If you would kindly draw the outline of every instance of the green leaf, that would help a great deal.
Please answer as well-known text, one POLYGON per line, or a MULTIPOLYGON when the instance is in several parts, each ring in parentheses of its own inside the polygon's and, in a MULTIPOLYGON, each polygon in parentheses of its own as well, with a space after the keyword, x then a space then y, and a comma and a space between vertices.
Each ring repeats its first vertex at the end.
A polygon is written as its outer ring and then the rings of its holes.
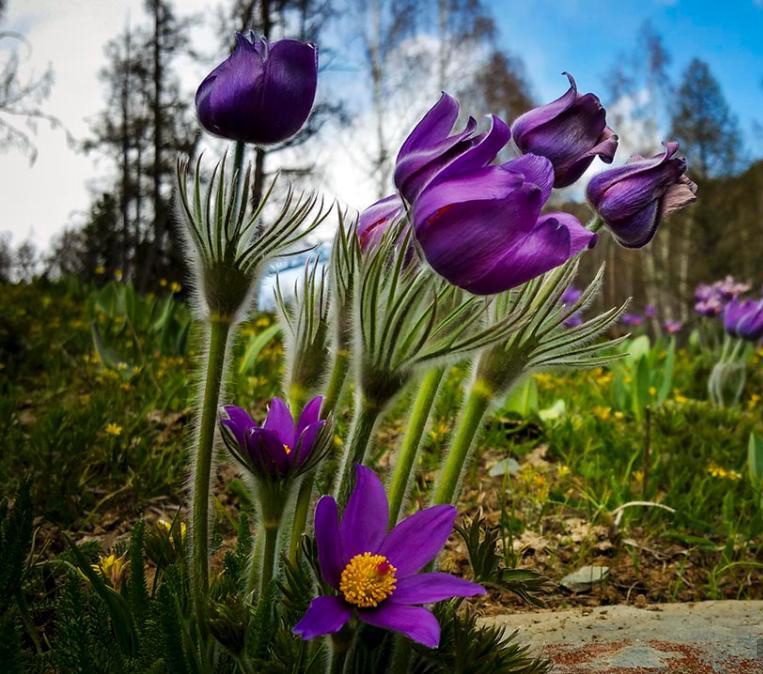
POLYGON ((269 327, 257 335, 252 337, 250 340, 238 369, 238 374, 244 374, 252 368, 259 354, 262 350, 276 335, 281 329, 280 324, 274 324, 269 327))
POLYGON ((562 418, 566 413, 566 402, 562 399, 557 399, 552 405, 538 412, 538 416, 545 422, 553 421, 562 418))
POLYGON ((104 342, 97 323, 94 320, 91 324, 91 330, 94 347, 102 364, 107 368, 117 370, 119 364, 125 362, 114 350, 106 346, 104 342))
POLYGON ((748 448, 748 464, 750 480, 754 489, 763 491, 763 438, 754 431, 750 433, 748 448))
POLYGON ((672 388, 673 377, 675 362, 675 339, 671 338, 669 344, 666 354, 665 360, 661 367, 661 379, 656 402, 659 405, 663 404, 669 395, 672 388))
POLYGON ((508 412, 514 412, 525 418, 533 413, 538 411, 538 391, 537 384, 534 378, 531 376, 525 379, 522 383, 514 388, 507 396, 504 406, 504 410, 508 412))
POLYGON ((644 411, 649 401, 650 376, 649 367, 646 355, 642 355, 638 362, 636 369, 635 376, 632 383, 633 389, 633 410, 636 417, 640 422, 644 417, 644 411))

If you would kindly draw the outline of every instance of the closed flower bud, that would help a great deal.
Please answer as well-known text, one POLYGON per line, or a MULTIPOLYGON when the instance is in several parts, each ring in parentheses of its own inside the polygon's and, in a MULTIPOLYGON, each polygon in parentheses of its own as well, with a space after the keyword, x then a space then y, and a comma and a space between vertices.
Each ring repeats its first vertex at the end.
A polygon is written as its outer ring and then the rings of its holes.
POLYGON ((571 75, 567 74, 570 84, 569 90, 557 100, 529 111, 518 118, 511 127, 515 143, 522 152, 543 156, 550 160, 554 168, 554 186, 558 188, 569 186, 581 177, 597 155, 606 163, 612 163, 617 147, 618 138, 606 124, 606 111, 593 93, 578 94, 575 81, 571 75))
POLYGON ((684 207, 696 199, 696 186, 686 175, 686 159, 674 156, 678 150, 678 142, 666 142, 665 152, 648 159, 637 156, 632 157, 626 165, 605 171, 592 178, 587 189, 588 199, 620 244, 629 248, 639 248, 645 246, 653 237, 663 217, 684 207))
POLYGON ((311 111, 316 94, 318 65, 318 51, 315 45, 290 39, 280 40, 270 45, 264 37, 256 41, 252 32, 247 35, 237 34, 234 52, 203 80, 196 93, 196 108, 200 124, 212 134, 240 142, 267 145, 283 142, 295 135, 305 123, 311 111))

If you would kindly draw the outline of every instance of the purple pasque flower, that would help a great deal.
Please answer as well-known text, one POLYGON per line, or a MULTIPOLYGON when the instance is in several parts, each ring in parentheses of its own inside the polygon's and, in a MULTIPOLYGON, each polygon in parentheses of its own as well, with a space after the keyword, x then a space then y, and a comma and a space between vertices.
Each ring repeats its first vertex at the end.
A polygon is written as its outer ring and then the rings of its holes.
POLYGON ((696 302, 694 306, 694 310, 701 315, 707 317, 716 317, 723 311, 723 304, 719 296, 711 295, 706 299, 702 299, 696 302))
POLYGON ((606 112, 597 96, 591 93, 579 95, 574 78, 565 72, 570 84, 568 91, 555 101, 528 111, 515 120, 511 130, 517 147, 524 153, 530 153, 546 157, 553 163, 555 177, 554 186, 558 188, 568 186, 577 181, 597 156, 606 163, 612 163, 617 148, 618 138, 606 124, 606 112))
POLYGON ((716 290, 711 284, 701 283, 696 286, 694 293, 694 297, 695 301, 700 302, 709 300, 712 297, 716 295, 716 290))
POLYGON ((754 342, 763 337, 763 300, 756 300, 750 299, 744 300, 732 299, 726 307, 724 313, 724 328, 729 335, 754 342))
POLYGON ((644 319, 641 315, 633 313, 625 312, 621 317, 621 322, 625 325, 631 327, 636 327, 642 324, 644 319))
POLYGON ((548 213, 541 216, 541 209, 550 196, 553 183, 553 167, 546 158, 528 154, 508 162, 446 177, 441 175, 421 193, 414 203, 412 218, 415 236, 430 266, 451 283, 477 295, 493 294, 515 287, 560 265, 595 243, 597 236, 582 226, 574 216, 566 213, 548 213))
POLYGON ((230 405, 223 407, 220 423, 223 439, 234 457, 258 478, 280 480, 304 472, 317 461, 322 453, 318 448, 320 432, 326 422, 320 418, 320 410, 323 398, 318 395, 305 405, 296 423, 286 402, 276 397, 271 400, 264 423, 260 427, 243 408, 230 405))
POLYGON ((417 124, 401 146, 396 161, 394 181, 399 192, 408 203, 412 204, 421 191, 438 176, 447 177, 479 169, 491 163, 510 138, 511 133, 507 124, 491 114, 491 128, 486 133, 475 134, 477 123, 473 116, 469 118, 463 130, 450 135, 459 114, 459 102, 444 92, 439 100, 417 124))
POLYGON ((582 291, 574 286, 571 285, 566 288, 562 294, 561 298, 561 302, 565 305, 571 305, 576 303, 579 301, 582 294, 582 291))
POLYGON ((683 326, 683 322, 679 320, 668 320, 663 323, 663 328, 668 335, 676 335, 682 330, 683 326))
POLYGON ((657 313, 657 307, 651 304, 647 304, 644 309, 644 316, 647 318, 654 318, 657 313))
POLYGON ((357 234, 361 250, 365 250, 378 244, 388 227, 396 221, 403 215, 404 207, 399 194, 393 194, 376 202, 364 210, 359 217, 357 229, 357 234))
POLYGON ((732 276, 728 275, 724 279, 717 281, 713 284, 712 288, 720 297, 724 301, 728 301, 736 298, 740 295, 750 290, 751 286, 750 284, 736 282, 732 276))
POLYGON ((298 132, 309 116, 316 95, 318 66, 318 50, 315 45, 291 39, 284 39, 271 44, 264 38, 256 39, 251 31, 246 35, 237 33, 234 52, 204 79, 197 90, 195 100, 199 122, 209 133, 233 140, 260 145, 269 145, 287 140, 298 132))
POLYGON ((607 170, 593 177, 586 188, 589 201, 612 232, 618 242, 626 248, 639 248, 645 246, 653 237, 663 217, 684 207, 696 199, 696 186, 686 175, 686 158, 674 156, 678 150, 678 142, 666 142, 665 152, 648 159, 635 155, 623 166, 607 170))
POLYGON ((436 618, 424 605, 455 597, 465 597, 485 594, 485 590, 479 585, 445 573, 417 573, 434 558, 450 536, 457 513, 452 505, 434 506, 412 514, 388 532, 388 502, 382 483, 370 468, 358 465, 356 469, 356 482, 340 521, 336 500, 329 496, 320 498, 315 511, 315 532, 320 570, 323 582, 337 592, 315 598, 293 631, 306 640, 339 631, 355 613, 360 621, 373 626, 403 633, 411 639, 434 649, 439 644, 440 628, 436 618))

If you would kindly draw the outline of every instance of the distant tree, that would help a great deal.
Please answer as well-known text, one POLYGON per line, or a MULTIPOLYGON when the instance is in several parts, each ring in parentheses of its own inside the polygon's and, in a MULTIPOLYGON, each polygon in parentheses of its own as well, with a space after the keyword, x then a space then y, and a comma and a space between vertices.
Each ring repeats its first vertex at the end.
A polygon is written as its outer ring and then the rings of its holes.
POLYGON ((39 270, 40 255, 38 249, 32 241, 28 240, 19 244, 15 251, 13 264, 15 280, 25 283, 31 282, 34 278, 39 270))
POLYGON ((10 241, 10 233, 4 232, 0 234, 0 283, 5 283, 10 282, 12 274, 12 269, 13 259, 10 241))
POLYGON ((723 94, 719 83, 710 70, 708 64, 695 57, 685 69, 680 83, 676 90, 673 110, 671 136, 681 142, 690 164, 693 175, 701 180, 714 176, 730 175, 734 172, 741 157, 740 147, 741 141, 737 118, 732 112, 723 94))
MULTIPOLYGON (((49 66, 40 74, 24 78, 20 72, 20 62, 19 49, 11 47, 0 49, 0 55, 4 55, 4 61, 0 59, 0 152, 13 148, 20 149, 33 163, 37 155, 37 150, 32 138, 37 129, 38 122, 44 121, 55 127, 60 126, 60 122, 42 109, 41 104, 49 95, 54 81, 52 68, 49 66)), ((31 47, 22 34, 0 29, 0 42, 15 43, 19 46, 31 51, 31 47)), ((0 24, 2 23, 7 6, 6 0, 0 0, 0 24)))

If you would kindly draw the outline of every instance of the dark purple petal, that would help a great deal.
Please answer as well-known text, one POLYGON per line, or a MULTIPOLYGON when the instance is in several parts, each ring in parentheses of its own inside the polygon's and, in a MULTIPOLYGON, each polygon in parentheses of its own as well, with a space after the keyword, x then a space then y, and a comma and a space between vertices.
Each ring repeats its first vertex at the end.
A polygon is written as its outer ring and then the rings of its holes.
POLYGON ((334 588, 338 588, 344 564, 344 557, 342 549, 342 543, 339 528, 339 519, 336 501, 331 496, 324 496, 318 501, 315 512, 315 534, 319 565, 323 580, 334 588))
POLYGON ((518 146, 524 137, 539 127, 557 118, 574 104, 577 97, 577 90, 575 80, 571 74, 565 72, 571 87, 559 98, 545 105, 533 109, 525 113, 516 119, 512 126, 512 134, 518 146))
POLYGON ((303 408, 296 426, 296 435, 299 436, 304 429, 320 420, 320 411, 323 400, 323 396, 316 396, 309 401, 303 408))
POLYGON ((306 612, 298 623, 293 627, 292 631, 304 640, 309 640, 316 637, 337 632, 345 625, 352 615, 352 608, 338 597, 328 596, 319 596, 312 601, 306 612))
POLYGON ((272 477, 284 476, 288 473, 291 463, 284 444, 276 434, 264 428, 255 427, 248 430, 246 436, 246 443, 247 453, 254 466, 261 472, 272 477))
POLYGON ((459 104, 454 98, 443 92, 439 100, 424 116, 418 123, 401 146, 398 157, 405 155, 423 144, 430 143, 434 139, 439 139, 447 136, 458 118, 459 104))
POLYGON ((554 170, 552 164, 544 157, 532 154, 525 154, 523 156, 505 163, 502 165, 504 169, 521 174, 524 178, 526 182, 536 186, 540 189, 542 201, 545 203, 550 197, 554 182, 554 170))
POLYGON ((293 451, 290 457, 292 465, 298 467, 305 463, 309 458, 314 448, 316 440, 322 428, 325 424, 325 420, 320 420, 306 427, 298 437, 293 451))
POLYGON ((379 554, 385 555, 397 570, 397 578, 401 579, 413 573, 435 558, 446 542, 452 530, 457 514, 456 508, 451 505, 439 505, 422 510, 402 520, 384 539, 378 550, 379 554))
POLYGON ((293 40, 282 40, 270 45, 264 40, 254 42, 239 33, 235 51, 206 77, 196 92, 196 107, 200 124, 213 134, 238 141, 269 145, 292 137, 304 124, 313 105, 317 84, 317 48, 313 45, 293 40))
POLYGON ((434 572, 417 574, 401 579, 389 601, 398 604, 424 604, 436 602, 454 597, 467 597, 486 594, 485 589, 480 585, 446 573, 434 572))
POLYGON ((737 323, 737 330, 738 334, 742 339, 753 342, 758 341, 763 335, 763 300, 751 301, 747 306, 744 314, 737 323))
POLYGON ((361 249, 364 250, 378 243, 389 225, 395 222, 404 212, 403 203, 399 195, 394 194, 376 202, 363 211, 359 216, 357 233, 361 249))
POLYGON ((439 645, 440 635, 440 626, 433 614, 426 609, 420 607, 399 605, 390 602, 386 602, 377 608, 368 610, 362 610, 358 612, 358 617, 364 622, 373 626, 402 633, 414 641, 430 648, 435 648, 439 645))
POLYGON ((224 414, 228 417, 222 419, 221 423, 229 429, 234 436, 238 445, 243 448, 245 444, 245 432, 256 425, 252 418, 244 409, 237 406, 227 405, 223 407, 224 414))
POLYGON ((263 427, 278 437, 281 443, 293 449, 296 440, 295 433, 295 428, 291 412, 287 404, 283 399, 276 397, 271 400, 263 427))
POLYGON ((368 552, 375 553, 384 539, 388 523, 388 502, 382 482, 373 471, 359 464, 356 468, 355 484, 343 513, 340 529, 345 563, 358 554, 368 552))
POLYGON ((465 288, 474 294, 493 294, 519 285, 560 265, 595 243, 596 235, 582 227, 576 219, 569 214, 547 214, 538 219, 535 228, 502 255, 496 258, 492 266, 483 270, 482 275, 465 288))

